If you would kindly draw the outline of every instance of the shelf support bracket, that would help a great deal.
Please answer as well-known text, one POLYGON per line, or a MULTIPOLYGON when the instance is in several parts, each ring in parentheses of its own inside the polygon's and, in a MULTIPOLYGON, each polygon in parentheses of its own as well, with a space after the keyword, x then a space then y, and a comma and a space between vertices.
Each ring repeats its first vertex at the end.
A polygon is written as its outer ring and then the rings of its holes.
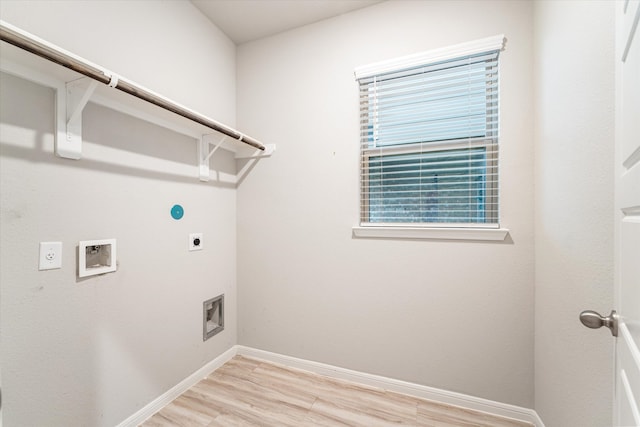
POLYGON ((236 155, 235 158, 236 160, 247 159, 259 159, 269 157, 275 152, 276 148, 276 144, 264 144, 265 150, 256 149, 253 154, 247 155, 236 155))
POLYGON ((82 150, 82 112, 98 84, 95 80, 86 77, 66 83, 65 104, 65 112, 57 111, 58 114, 67 119, 65 120, 66 128, 65 137, 57 141, 56 148, 56 153, 59 157, 77 160, 81 158, 82 150))
POLYGON ((237 172, 237 181, 241 182, 248 173, 253 167, 260 159, 269 157, 275 152, 276 148, 276 144, 264 144, 265 149, 263 150, 256 149, 252 154, 246 155, 236 155, 235 158, 237 160, 246 160, 243 162, 237 162, 237 164, 240 168, 237 172))
POLYGON ((213 155, 223 144, 227 138, 227 136, 223 136, 220 140, 216 141, 212 138, 216 135, 212 134, 206 134, 201 137, 199 141, 198 148, 199 170, 199 179, 204 182, 208 182, 210 178, 210 159, 213 155), (213 145, 213 149, 209 148, 213 145))

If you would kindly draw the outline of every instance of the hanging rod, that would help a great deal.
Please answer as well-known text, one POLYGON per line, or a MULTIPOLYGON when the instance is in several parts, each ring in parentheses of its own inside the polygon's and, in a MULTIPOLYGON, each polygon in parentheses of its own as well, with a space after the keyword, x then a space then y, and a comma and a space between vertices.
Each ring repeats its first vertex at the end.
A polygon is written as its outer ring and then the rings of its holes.
POLYGON ((103 68, 87 61, 37 37, 21 30, 3 21, 0 21, 0 39, 19 48, 79 73, 90 78, 171 112, 258 149, 264 151, 266 147, 257 140, 223 124, 186 108, 114 74, 103 68))

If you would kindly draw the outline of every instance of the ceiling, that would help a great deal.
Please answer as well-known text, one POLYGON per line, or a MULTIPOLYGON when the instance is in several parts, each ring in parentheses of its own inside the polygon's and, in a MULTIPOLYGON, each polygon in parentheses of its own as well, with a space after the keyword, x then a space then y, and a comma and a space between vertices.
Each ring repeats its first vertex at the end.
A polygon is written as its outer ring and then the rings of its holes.
POLYGON ((272 35, 346 13, 378 3, 384 0, 191 0, 192 3, 233 41, 238 45, 243 43, 272 35))

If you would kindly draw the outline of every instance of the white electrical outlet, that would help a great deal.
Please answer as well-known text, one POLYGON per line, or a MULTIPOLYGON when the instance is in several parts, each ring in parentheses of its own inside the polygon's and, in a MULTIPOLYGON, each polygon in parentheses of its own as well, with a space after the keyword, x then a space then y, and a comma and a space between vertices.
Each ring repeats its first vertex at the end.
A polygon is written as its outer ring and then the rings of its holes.
POLYGON ((192 233, 190 234, 189 235, 189 251, 195 251, 202 250, 203 248, 203 233, 192 233))
POLYGON ((44 270, 57 269, 61 268, 62 260, 62 242, 40 242, 39 259, 39 270, 44 270))

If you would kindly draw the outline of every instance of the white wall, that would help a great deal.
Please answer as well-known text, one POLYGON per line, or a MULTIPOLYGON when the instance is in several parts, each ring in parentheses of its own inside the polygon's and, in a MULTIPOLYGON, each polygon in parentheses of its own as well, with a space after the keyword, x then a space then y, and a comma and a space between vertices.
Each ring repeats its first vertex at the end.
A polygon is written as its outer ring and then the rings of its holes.
MULTIPOLYGON (((56 158, 53 153, 53 91, 18 78, 2 74, 0 82, 0 262, 2 346, 0 350, 4 426, 114 426, 236 343, 236 197, 234 188, 200 183, 197 178, 196 145, 194 140, 90 103, 83 113, 83 160, 75 161, 56 158), (76 277, 76 247, 79 240, 114 237, 118 242, 118 272, 81 280, 76 277), (226 330, 203 344, 202 339, 202 301, 225 292, 226 330), (63 268, 50 271, 37 271, 39 241, 63 242, 63 268), (206 248, 200 252, 187 252, 187 237, 190 232, 204 232, 206 248), (183 204, 186 214, 177 222, 169 216, 173 203, 183 204)), ((0 2, 2 18, 183 103, 231 124, 235 122, 235 46, 187 2, 58 2, 0 2)), ((231 154, 220 150, 215 156, 215 166, 231 174, 236 166, 231 154)))
POLYGON ((532 3, 507 1, 467 2, 433 1, 391 1, 238 47, 238 127, 278 146, 277 155, 259 164, 238 189, 238 250, 239 344, 529 407, 533 407, 533 266, 532 3), (358 150, 359 146, 358 91, 352 70, 359 65, 502 33, 508 38, 507 48, 501 57, 501 179, 502 225, 512 230, 506 243, 431 241, 370 240, 352 239, 351 230, 358 218, 358 150))
POLYGON ((59 46, 199 112, 231 126, 235 126, 235 45, 197 9, 189 1, 173 0, 156 0, 134 1, 123 0, 95 1, 71 0, 1 0, 0 5, 0 18, 33 34, 59 46))
MULTIPOLYGON (((606 331, 591 331, 578 324, 577 315, 582 309, 611 310, 612 271, 613 8, 611 2, 397 1, 382 4, 238 47, 238 127, 278 146, 277 155, 260 162, 239 186, 237 203, 234 189, 196 182, 195 141, 92 104, 85 111, 84 160, 74 162, 53 157, 53 95, 50 90, 11 76, 1 75, 0 120, 0 306, 3 413, 5 425, 114 425, 238 341, 246 345, 529 407, 534 405, 548 426, 596 426, 610 424, 611 340, 606 331), (507 243, 373 240, 352 239, 351 230, 358 217, 358 123, 357 86, 352 74, 354 66, 497 34, 508 36, 507 50, 501 55, 501 176, 502 224, 511 230, 507 243), (75 275, 76 241, 96 237, 117 237, 120 251, 118 273, 79 281, 75 275), (201 302, 222 292, 226 293, 226 330, 203 345, 201 338, 201 302), (37 272, 37 244, 47 239, 64 242, 63 269, 37 272), (186 253, 187 233, 205 232, 206 251, 186 253), (172 203, 183 203, 188 214, 178 223, 168 216, 172 203), (239 284, 239 316, 236 320, 236 270, 239 284), (534 299, 535 303, 535 375, 534 370, 534 299)), ((236 119, 236 48, 187 1, 128 2, 12 1, 0 1, 0 17, 201 112, 234 126, 236 119)), ((218 152, 215 167, 230 171, 235 166, 229 153, 218 152)))
POLYGON ((607 315, 613 307, 613 202, 614 79, 614 1, 582 1, 576 2, 540 1, 535 3, 535 148, 535 242, 536 246, 535 406, 547 427, 583 427, 611 425, 613 339, 607 329, 595 331, 582 327, 577 315, 584 309, 593 309, 607 315))

